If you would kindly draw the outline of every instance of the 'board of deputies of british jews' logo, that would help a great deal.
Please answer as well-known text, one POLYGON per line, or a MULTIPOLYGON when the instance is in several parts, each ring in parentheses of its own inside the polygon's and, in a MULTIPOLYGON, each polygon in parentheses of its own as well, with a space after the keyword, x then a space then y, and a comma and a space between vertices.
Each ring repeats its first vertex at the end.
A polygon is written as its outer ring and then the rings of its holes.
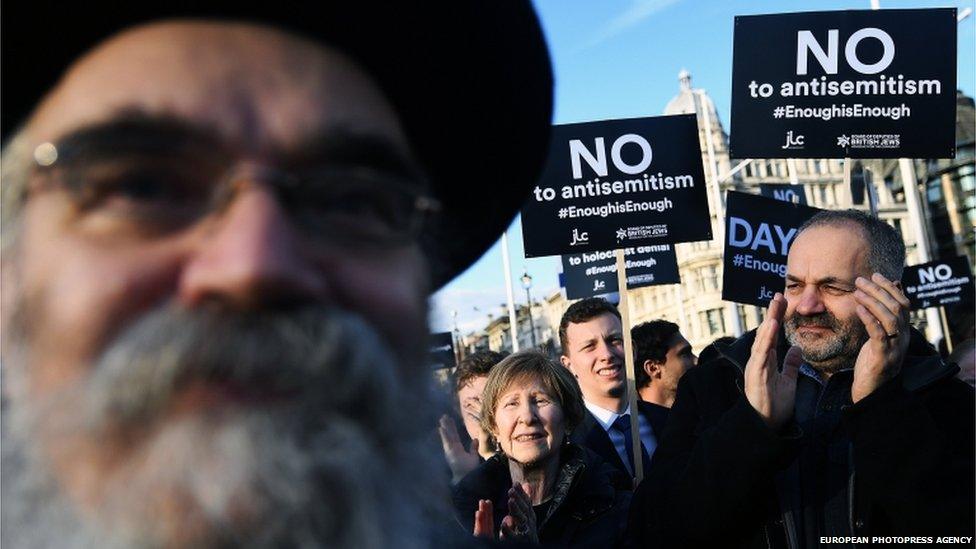
POLYGON ((634 226, 625 228, 617 229, 616 236, 618 242, 625 240, 638 240, 658 238, 662 238, 668 236, 668 227, 664 224, 634 226))
POLYGON ((855 135, 842 135, 837 137, 837 144, 839 147, 856 149, 861 148, 882 148, 895 149, 901 147, 900 138, 900 134, 859 134, 855 135))

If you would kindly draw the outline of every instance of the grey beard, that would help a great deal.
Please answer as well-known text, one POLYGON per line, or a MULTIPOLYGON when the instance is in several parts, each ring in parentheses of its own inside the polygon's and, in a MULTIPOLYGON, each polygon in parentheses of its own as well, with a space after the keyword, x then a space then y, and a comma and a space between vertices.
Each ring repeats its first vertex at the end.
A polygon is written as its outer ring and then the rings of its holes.
POLYGON ((795 314, 787 318, 784 326, 787 339, 791 345, 799 347, 802 352, 803 359, 818 371, 829 374, 852 367, 862 345, 867 339, 867 334, 859 319, 855 318, 853 322, 844 324, 828 311, 815 315, 806 316, 795 314), (803 325, 825 326, 834 330, 834 334, 829 341, 822 341, 820 348, 811 346, 798 335, 797 330, 803 325))
POLYGON ((399 367, 397 359, 371 327, 357 317, 342 312, 311 309, 259 316, 177 311, 163 307, 148 314, 116 339, 83 382, 39 402, 18 388, 26 384, 10 378, 21 377, 28 366, 26 341, 7 341, 4 372, 2 541, 14 547, 159 547, 193 531, 185 545, 219 547, 428 547, 433 523, 447 515, 447 478, 427 437, 437 405, 425 372, 399 367), (125 460, 98 488, 102 504, 80 508, 61 490, 46 458, 62 435, 105 441, 126 433, 141 436, 125 460), (284 396, 284 403, 251 406, 236 405, 211 413, 202 412, 164 419, 175 395, 194 383, 228 385, 261 395, 284 396), (163 493, 178 493, 186 504, 171 520, 153 520, 163 493))

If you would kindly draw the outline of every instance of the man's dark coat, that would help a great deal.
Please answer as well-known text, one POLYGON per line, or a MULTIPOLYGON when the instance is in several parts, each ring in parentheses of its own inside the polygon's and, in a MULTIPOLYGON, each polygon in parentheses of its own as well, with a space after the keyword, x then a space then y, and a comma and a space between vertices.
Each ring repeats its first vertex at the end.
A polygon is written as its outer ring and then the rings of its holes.
MULTIPOLYGON (((745 398, 743 373, 755 335, 754 330, 727 346, 720 346, 721 357, 691 370, 680 380, 676 401, 645 481, 636 489, 629 522, 635 546, 678 547, 799 547, 794 516, 779 503, 788 500, 776 477, 796 460, 802 433, 794 422, 779 432, 771 431, 745 398)), ((913 330, 913 342, 900 374, 857 403, 843 408, 840 425, 850 443, 850 474, 847 509, 850 530, 854 536, 974 536, 974 390, 953 377, 959 368, 942 362, 937 355, 919 356, 911 354, 932 350, 913 330)), ((777 356, 782 360, 788 347, 781 335, 777 356)))
MULTIPOLYGON (((588 448, 599 455, 606 462, 612 465, 627 476, 631 478, 631 474, 616 450, 608 434, 592 414, 587 411, 580 425, 576 427, 571 435, 571 442, 588 448)), ((669 409, 659 405, 638 400, 638 411, 649 423, 659 444, 668 418, 669 409)), ((646 471, 648 463, 643 464, 646 471)))

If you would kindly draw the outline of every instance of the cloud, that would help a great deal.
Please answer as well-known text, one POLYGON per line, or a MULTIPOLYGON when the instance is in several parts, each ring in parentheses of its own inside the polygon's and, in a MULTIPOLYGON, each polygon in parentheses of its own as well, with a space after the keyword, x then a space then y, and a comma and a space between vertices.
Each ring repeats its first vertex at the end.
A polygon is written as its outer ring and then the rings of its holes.
POLYGON ((580 49, 586 49, 599 44, 628 30, 642 22, 654 14, 682 0, 632 0, 629 7, 599 28, 589 40, 583 43, 580 49))

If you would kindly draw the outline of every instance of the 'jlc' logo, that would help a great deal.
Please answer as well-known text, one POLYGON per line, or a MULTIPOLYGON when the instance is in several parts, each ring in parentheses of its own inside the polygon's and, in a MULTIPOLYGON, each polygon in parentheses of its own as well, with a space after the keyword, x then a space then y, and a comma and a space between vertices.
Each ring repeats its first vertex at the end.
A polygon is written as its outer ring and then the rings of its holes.
POLYGON ((786 143, 780 149, 798 149, 803 148, 805 139, 804 135, 796 135, 794 138, 794 134, 793 130, 789 130, 786 135, 786 143))
POLYGON ((584 245, 589 243, 589 236, 588 232, 584 232, 580 233, 578 229, 573 229, 572 238, 570 245, 573 246, 584 245))

